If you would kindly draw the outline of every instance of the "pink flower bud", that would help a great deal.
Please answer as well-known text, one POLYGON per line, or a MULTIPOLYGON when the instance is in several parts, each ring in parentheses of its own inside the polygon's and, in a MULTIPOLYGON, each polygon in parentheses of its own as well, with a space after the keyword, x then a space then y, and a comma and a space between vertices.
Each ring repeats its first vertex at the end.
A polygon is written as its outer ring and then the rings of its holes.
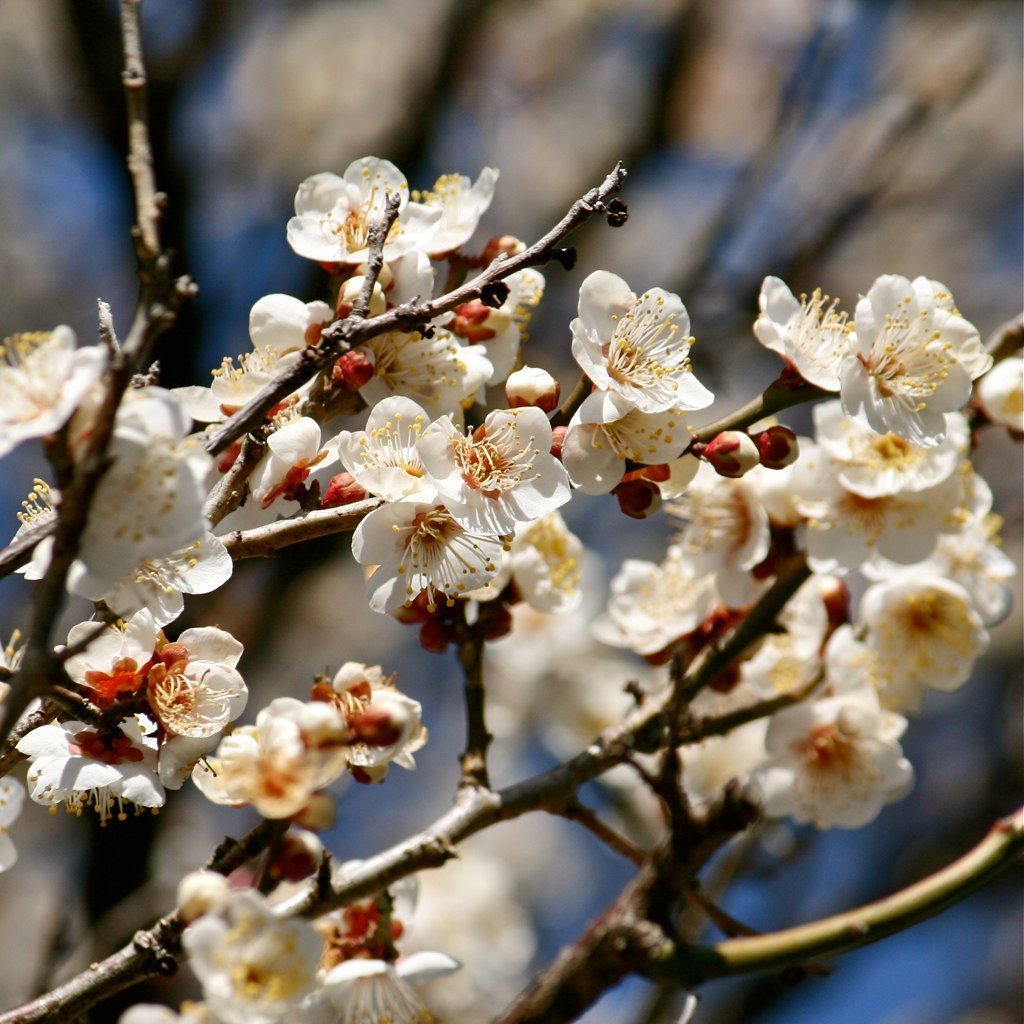
POLYGON ((512 316, 503 309, 495 309, 485 304, 481 299, 477 298, 461 305, 454 310, 455 315, 448 326, 452 332, 472 343, 477 343, 489 340, 507 329, 512 323, 512 316))
POLYGON ((371 380, 374 375, 375 359, 371 350, 362 347, 351 350, 340 357, 335 364, 332 371, 332 386, 337 390, 357 391, 371 380))
POLYGON ((489 263, 502 253, 510 255, 517 255, 525 250, 526 246, 522 241, 511 235, 493 236, 486 244, 481 254, 482 262, 489 263))
POLYGON ((624 514, 635 519, 643 519, 649 517, 661 507, 662 501, 660 489, 655 482, 641 478, 636 478, 619 484, 614 491, 619 503, 619 507, 624 514))
POLYGON ((799 454, 798 436, 790 429, 780 425, 775 425, 755 435, 753 440, 759 452, 760 464, 770 469, 781 469, 795 462, 799 454))
POLYGON ((534 406, 546 413, 552 412, 558 405, 560 394, 560 385, 545 369, 525 366, 510 375, 507 380, 505 389, 509 407, 514 408, 534 406))
POLYGON ((562 456, 564 442, 568 432, 566 425, 552 428, 552 443, 550 452, 556 459, 561 460, 562 456))
POLYGON ((706 447, 703 452, 704 457, 713 467, 719 475, 731 478, 740 478, 760 462, 760 455, 757 447, 749 435, 740 431, 724 431, 716 436, 706 447))
POLYGON ((367 497, 367 492, 355 479, 353 475, 347 472, 343 472, 332 477, 319 503, 319 508, 333 508, 361 501, 367 497))

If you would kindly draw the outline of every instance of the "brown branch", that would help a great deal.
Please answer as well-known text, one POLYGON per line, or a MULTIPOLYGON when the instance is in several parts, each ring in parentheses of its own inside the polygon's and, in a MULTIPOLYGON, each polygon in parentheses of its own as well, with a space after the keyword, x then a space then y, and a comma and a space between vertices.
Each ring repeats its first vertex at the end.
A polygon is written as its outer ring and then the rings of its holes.
POLYGON ((350 313, 350 317, 361 320, 366 318, 370 309, 374 289, 384 265, 384 247, 392 227, 398 216, 401 197, 397 193, 388 195, 380 217, 370 228, 367 247, 368 251, 367 267, 359 296, 350 313))
POLYGON ((476 623, 469 625, 463 619, 462 636, 458 645, 458 656, 464 672, 464 696, 466 715, 466 747, 460 759, 461 775, 460 786, 490 787, 487 763, 487 753, 492 737, 487 728, 485 717, 485 693, 483 675, 483 665, 487 609, 484 609, 476 623))
POLYGON ((265 438, 249 433, 242 441, 239 453, 235 460, 210 492, 203 507, 203 516, 213 525, 217 524, 240 505, 245 493, 246 483, 260 461, 266 449, 265 438))
POLYGON ((611 849, 638 866, 643 866, 648 860, 648 853, 632 841, 606 824, 593 810, 574 799, 568 803, 560 813, 562 817, 580 824, 611 849))
POLYGON ((282 369, 266 387, 212 434, 206 442, 207 449, 212 455, 221 452, 234 440, 262 423, 267 411, 345 351, 391 331, 407 332, 426 326, 437 317, 472 299, 484 297, 507 277, 525 268, 568 257, 558 246, 567 235, 597 212, 603 212, 605 201, 621 189, 626 176, 625 168, 618 164, 601 184, 576 201, 564 217, 544 236, 518 255, 499 257, 475 277, 451 292, 431 300, 402 304, 378 316, 361 320, 350 317, 336 322, 324 330, 318 345, 305 348, 299 360, 282 369))
POLYGON ((221 538, 230 555, 236 560, 255 557, 271 557, 282 548, 316 538, 353 530, 371 512, 382 505, 379 498, 368 498, 360 502, 335 508, 316 510, 298 518, 284 520, 248 530, 229 533, 221 538))
POLYGON ((762 394, 721 419, 695 430, 689 448, 696 444, 707 443, 720 433, 727 430, 741 430, 760 420, 793 406, 828 397, 829 393, 813 385, 798 383, 791 387, 784 376, 768 387, 762 394))

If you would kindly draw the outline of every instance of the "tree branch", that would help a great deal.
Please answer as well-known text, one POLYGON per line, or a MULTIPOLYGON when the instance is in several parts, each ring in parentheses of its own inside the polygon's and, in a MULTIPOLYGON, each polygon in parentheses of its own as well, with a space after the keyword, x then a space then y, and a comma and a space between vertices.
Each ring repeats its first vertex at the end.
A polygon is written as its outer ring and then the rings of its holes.
POLYGON ((487 753, 492 737, 487 728, 485 718, 485 693, 483 677, 486 619, 483 611, 476 623, 470 625, 463 620, 462 634, 458 646, 458 656, 464 672, 464 696, 466 715, 466 745, 460 761, 462 775, 460 786, 490 787, 487 763, 487 753))
POLYGON ((568 256, 558 246, 567 235, 597 212, 603 212, 605 201, 621 189, 627 171, 619 163, 601 184, 576 201, 564 217, 544 236, 518 255, 498 257, 477 276, 449 293, 428 301, 406 303, 375 317, 360 320, 352 317, 337 321, 323 331, 319 344, 304 349, 299 360, 282 369, 271 382, 241 409, 211 434, 206 443, 207 450, 213 455, 223 451, 232 441, 261 424, 268 410, 344 352, 382 334, 394 331, 406 332, 423 327, 442 314, 483 295, 500 282, 520 270, 568 256))

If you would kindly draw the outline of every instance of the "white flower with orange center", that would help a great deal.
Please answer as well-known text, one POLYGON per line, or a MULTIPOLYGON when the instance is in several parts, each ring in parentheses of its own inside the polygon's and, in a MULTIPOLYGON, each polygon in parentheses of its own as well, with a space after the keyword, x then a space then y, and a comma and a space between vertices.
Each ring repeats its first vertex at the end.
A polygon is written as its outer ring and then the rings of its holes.
POLYGON ((832 300, 818 289, 809 295, 795 297, 787 285, 778 278, 769 276, 764 279, 759 298, 760 313, 754 325, 754 333, 762 345, 791 362, 803 379, 827 391, 838 391, 840 386, 840 370, 848 352, 848 338, 852 331, 847 314, 837 309, 838 300, 832 300))
POLYGON ((305 493, 305 483, 314 468, 325 468, 338 460, 337 439, 332 439, 323 444, 319 423, 308 417, 296 417, 283 421, 281 426, 270 435, 267 441, 268 451, 253 474, 252 497, 261 509, 287 514, 297 511, 301 500, 305 493))
POLYGON ((471 399, 492 375, 493 369, 482 348, 474 345, 461 346, 455 337, 443 328, 434 327, 429 337, 419 332, 389 332, 370 339, 363 348, 354 351, 365 351, 373 369, 373 377, 358 390, 367 404, 373 405, 390 396, 404 396, 418 403, 431 418, 460 412, 464 402, 471 399))
POLYGON ((534 521, 568 502, 571 495, 567 473, 559 461, 551 455, 551 427, 546 415, 537 408, 491 411, 480 426, 466 436, 449 418, 443 418, 428 426, 417 445, 424 467, 440 498, 456 521, 468 529, 488 534, 503 535, 513 533, 517 524, 534 521))
POLYGON ((263 346, 239 355, 234 359, 227 357, 211 372, 212 382, 209 387, 193 385, 173 389, 172 394, 181 401, 190 416, 200 423, 221 422, 239 410, 271 381, 281 366, 282 357, 273 347, 263 346))
POLYGON ((147 671, 153 658, 158 636, 156 623, 149 611, 141 610, 127 620, 103 628, 97 636, 97 622, 83 622, 72 627, 68 634, 67 647, 86 644, 83 650, 67 658, 63 666, 69 677, 87 690, 90 700, 99 707, 106 707, 118 700, 135 696, 144 689, 147 671))
POLYGON ((299 1020, 299 1007, 315 988, 322 941, 312 924, 299 918, 280 919, 259 893, 252 889, 234 890, 212 911, 198 918, 183 933, 182 942, 192 969, 201 984, 206 1003, 221 1024, 275 1024, 283 1020, 299 1020))
POLYGON ((971 381, 991 366, 991 358, 983 355, 977 329, 952 309, 948 293, 937 292, 935 284, 922 276, 912 281, 894 274, 879 277, 857 305, 851 351, 841 371, 841 399, 844 410, 880 434, 891 432, 919 445, 934 446, 942 442, 946 429, 945 413, 960 409, 971 397, 971 381))
POLYGON ((247 688, 236 667, 243 650, 242 645, 227 632, 215 627, 197 627, 184 630, 176 641, 168 642, 162 636, 158 638, 153 663, 146 673, 146 697, 154 715, 169 734, 198 739, 214 736, 243 712, 247 699, 247 688))
POLYGON ((430 241, 429 251, 434 258, 439 258, 458 249, 469 240, 476 230, 481 217, 491 205, 499 173, 496 168, 484 167, 474 183, 468 176, 453 173, 445 174, 438 178, 431 190, 412 194, 414 199, 431 209, 441 209, 441 219, 430 241))
POLYGON ((959 413, 945 413, 945 437, 937 444, 926 448, 891 432, 880 434, 843 413, 840 401, 820 403, 814 407, 815 440, 827 457, 842 487, 865 498, 920 491, 941 483, 952 475, 969 447, 969 430, 965 417, 959 413))
POLYGON ((414 493, 433 493, 434 487, 427 479, 417 445, 429 422, 428 414, 418 405, 406 397, 394 396, 378 402, 371 411, 363 431, 342 431, 338 436, 338 450, 340 459, 345 468, 368 493, 393 501, 414 493))
POLYGON ((594 621, 591 632, 596 639, 612 646, 631 649, 642 655, 656 654, 698 627, 719 601, 712 576, 697 571, 693 561, 677 547, 671 547, 662 564, 627 558, 611 584, 611 594, 605 614, 594 621))
POLYGON ((0 342, 0 456, 4 455, 22 441, 51 434, 68 421, 78 404, 105 371, 107 360, 105 350, 97 345, 76 348, 76 335, 70 327, 61 325, 51 331, 15 334, 0 342))
POLYGON ((578 317, 571 322, 573 356, 598 389, 618 394, 634 407, 645 413, 665 412, 670 409, 696 410, 711 405, 714 396, 693 376, 689 356, 692 340, 688 313, 679 297, 660 288, 652 289, 637 297, 624 280, 606 271, 596 271, 586 278, 580 289, 578 317))
POLYGON ((127 816, 126 805, 132 805, 138 814, 142 808, 157 808, 164 804, 164 789, 156 773, 157 741, 149 733, 153 726, 140 715, 121 722, 119 727, 101 731, 95 726, 78 721, 70 721, 42 726, 28 733, 18 741, 17 749, 30 760, 28 779, 31 798, 38 803, 54 807, 63 802, 72 813, 81 814, 83 808, 92 805, 103 823, 113 816, 123 820, 127 816))
POLYGON ((427 592, 430 607, 436 607, 438 593, 451 601, 484 585, 498 572, 503 552, 512 539, 473 531, 461 526, 444 505, 420 501, 413 497, 389 503, 369 514, 357 527, 352 538, 352 553, 359 564, 378 567, 367 583, 371 609, 381 612, 393 612, 422 592, 427 592))
POLYGON ((756 776, 761 790, 765 813, 771 817, 791 817, 799 823, 812 823, 819 828, 859 828, 874 819, 885 805, 904 797, 913 783, 913 769, 902 753, 899 739, 908 724, 902 716, 880 709, 874 690, 866 688, 840 696, 804 701, 771 717, 765 740, 767 760, 756 776))
POLYGON ((444 215, 442 207, 410 202, 407 180, 391 162, 374 157, 365 157, 350 164, 342 177, 329 172, 316 174, 301 182, 295 197, 295 215, 287 224, 287 242, 298 255, 330 265, 357 265, 369 259, 369 238, 372 227, 380 219, 389 195, 399 196, 398 216, 388 234, 383 251, 385 261, 391 261, 415 249, 432 252, 432 242, 444 215))
POLYGON ((393 676, 385 676, 380 667, 347 661, 336 673, 330 685, 320 684, 315 688, 315 697, 331 702, 341 713, 355 736, 348 753, 349 769, 383 769, 383 772, 368 772, 365 781, 376 781, 386 775, 388 763, 393 762, 410 771, 416 767, 413 754, 427 743, 427 731, 422 724, 422 709, 420 704, 397 689, 393 676))
POLYGON ((690 443, 691 436, 679 408, 653 413, 645 413, 631 405, 628 399, 618 393, 595 391, 586 398, 571 420, 562 446, 562 461, 574 485, 587 494, 596 495, 608 493, 620 482, 627 469, 627 462, 654 465, 669 463, 679 458, 690 443))
POLYGON ((768 516, 758 497, 756 488, 746 480, 720 477, 710 465, 702 462, 690 485, 676 501, 666 506, 670 514, 684 520, 676 541, 681 551, 692 563, 696 574, 714 573, 721 599, 731 607, 742 607, 752 601, 758 591, 758 583, 749 572, 767 556, 770 543, 770 532, 768 516))
POLYGON ((865 633, 864 642, 874 656, 875 681, 885 706, 900 711, 918 711, 927 688, 948 692, 958 689, 968 680, 976 660, 988 645, 988 634, 967 593, 962 587, 941 577, 922 575, 914 572, 874 585, 867 590, 861 602, 857 621, 865 633))

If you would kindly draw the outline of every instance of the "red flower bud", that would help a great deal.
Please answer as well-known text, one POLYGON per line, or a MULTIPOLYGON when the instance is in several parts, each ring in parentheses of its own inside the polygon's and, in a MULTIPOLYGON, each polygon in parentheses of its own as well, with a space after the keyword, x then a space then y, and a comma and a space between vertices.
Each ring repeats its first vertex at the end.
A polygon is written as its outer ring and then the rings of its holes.
POLYGON ((568 432, 568 428, 564 426, 559 426, 552 429, 552 444, 550 452, 555 458, 561 460, 565 438, 568 432))
POLYGON ((760 455, 757 447, 749 435, 740 431, 724 431, 716 436, 704 449, 703 456, 713 467, 719 475, 731 478, 739 478, 760 462, 760 455))
POLYGON ((635 519, 643 519, 649 517, 661 507, 662 501, 660 489, 655 482, 644 479, 634 479, 620 484, 615 488, 614 492, 618 500, 621 511, 626 515, 635 519))
POLYGON ((477 343, 489 340, 509 327, 512 321, 508 313, 500 309, 495 309, 485 304, 479 297, 457 307, 454 312, 454 316, 448 327, 454 333, 472 343, 477 343))
POLYGON ((351 473, 343 472, 332 477, 319 503, 319 508, 333 508, 361 501, 367 497, 367 492, 355 479, 351 473))
POLYGON ((442 653, 446 651, 451 639, 448 626, 444 621, 438 618, 430 618, 421 625, 419 636, 419 640, 422 647, 429 652, 442 653))
POLYGON ((351 723, 357 741, 371 746, 386 747, 398 742, 402 735, 403 723, 396 721, 392 711, 385 707, 375 707, 371 705, 351 723))
POLYGON ((780 425, 775 425, 755 435, 753 440, 758 450, 761 465, 771 469, 781 469, 795 462, 799 454, 798 436, 790 429, 780 425))
POLYGON ((288 831, 281 839, 276 847, 267 872, 272 879, 298 882, 313 875, 317 871, 323 855, 323 846, 311 833, 288 831))
POLYGON ((486 264, 492 261, 501 254, 517 255, 525 250, 525 244, 514 236, 508 235, 494 236, 487 242, 481 254, 481 261, 486 264))
POLYGON ((513 627, 513 620, 509 608, 502 604, 492 612, 488 612, 489 618, 486 639, 491 641, 499 639, 510 634, 513 627))
POLYGON ((364 348, 356 348, 342 355, 335 364, 332 371, 332 386, 339 390, 357 391, 371 380, 374 375, 374 358, 372 352, 364 348))

